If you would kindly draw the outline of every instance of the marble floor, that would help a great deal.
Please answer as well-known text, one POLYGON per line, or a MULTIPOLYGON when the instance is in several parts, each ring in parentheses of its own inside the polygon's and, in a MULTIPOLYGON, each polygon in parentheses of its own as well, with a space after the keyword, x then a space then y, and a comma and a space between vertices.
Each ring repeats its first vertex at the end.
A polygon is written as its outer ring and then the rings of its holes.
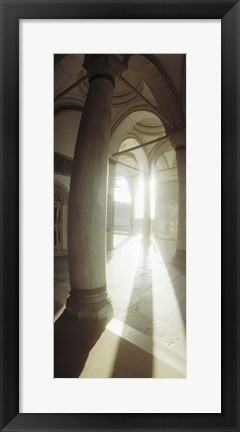
MULTIPOLYGON (((185 363, 186 355, 186 273, 185 268, 171 264, 171 260, 174 255, 176 246, 175 241, 171 240, 160 240, 153 238, 149 240, 144 240, 141 235, 131 236, 117 234, 114 238, 114 250, 107 253, 107 285, 114 312, 114 317, 95 345, 91 350, 80 377, 124 377, 141 376, 164 377, 184 377, 186 373, 185 363), (94 362, 95 357, 103 355, 104 363, 94 362), (104 353, 107 345, 109 354, 107 363, 104 353), (141 359, 139 362, 140 368, 137 373, 136 358, 141 359), (143 367, 151 363, 151 372, 149 367, 143 367), (134 359, 131 365, 130 358, 134 359), (128 371, 125 370, 128 363, 128 371)), ((64 309, 64 305, 69 292, 68 267, 67 256, 57 256, 55 260, 55 320, 59 317, 64 309)))

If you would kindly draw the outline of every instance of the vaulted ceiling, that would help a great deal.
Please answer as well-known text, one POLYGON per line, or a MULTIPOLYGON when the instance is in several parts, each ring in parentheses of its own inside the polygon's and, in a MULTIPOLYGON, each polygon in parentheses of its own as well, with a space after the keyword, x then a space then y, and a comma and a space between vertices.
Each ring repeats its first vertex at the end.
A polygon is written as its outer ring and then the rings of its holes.
MULTIPOLYGON (((163 173, 166 179, 177 174, 175 168, 176 164, 175 155, 168 137, 185 127, 186 101, 186 67, 184 54, 154 54, 138 55, 128 55, 128 69, 120 76, 114 91, 112 111, 111 137, 109 147, 109 158, 117 162, 129 172, 147 172, 154 166, 155 170, 163 173), (168 173, 167 168, 171 168, 168 173)), ((70 157, 73 157, 78 128, 81 120, 81 115, 88 91, 87 70, 83 67, 84 55, 80 54, 56 54, 54 60, 55 132, 55 151, 70 157)))

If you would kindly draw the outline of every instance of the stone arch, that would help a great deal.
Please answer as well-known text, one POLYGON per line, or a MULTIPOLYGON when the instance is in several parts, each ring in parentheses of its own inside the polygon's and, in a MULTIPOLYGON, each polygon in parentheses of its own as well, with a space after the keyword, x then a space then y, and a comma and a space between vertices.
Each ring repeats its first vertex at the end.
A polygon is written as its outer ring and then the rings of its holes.
MULTIPOLYGON (((151 116, 155 116, 158 117, 151 111, 146 109, 141 111, 137 110, 137 112, 134 107, 133 109, 129 110, 129 113, 123 117, 121 122, 117 122, 119 123, 113 128, 112 129, 112 133, 110 138, 109 149, 110 153, 112 153, 117 152, 120 146, 124 139, 128 137, 128 134, 130 134, 132 129, 138 122, 151 116)), ((165 130, 163 130, 163 133, 165 133, 165 130)))
POLYGON ((136 54, 129 57, 128 68, 139 74, 152 93, 158 105, 160 119, 161 119, 167 130, 173 130, 182 128, 185 124, 185 117, 175 93, 169 81, 164 74, 162 65, 156 60, 153 62, 151 58, 152 57, 136 54))
POLYGON ((54 191, 60 193, 63 198, 63 204, 67 205, 68 204, 69 192, 67 188, 58 181, 54 181, 54 191))

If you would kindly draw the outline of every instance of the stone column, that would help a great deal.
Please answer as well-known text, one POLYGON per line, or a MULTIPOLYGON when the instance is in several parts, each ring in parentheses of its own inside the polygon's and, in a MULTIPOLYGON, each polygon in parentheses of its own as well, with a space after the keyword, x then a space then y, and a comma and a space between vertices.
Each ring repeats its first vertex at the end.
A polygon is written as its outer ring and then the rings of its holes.
POLYGON ((150 214, 151 210, 150 201, 151 197, 150 190, 150 173, 145 173, 144 178, 144 211, 143 230, 143 234, 145 238, 149 238, 151 233, 151 216, 150 214))
POLYGON ((171 142, 176 151, 176 155, 178 176, 178 227, 177 242, 176 253, 173 262, 174 264, 185 265, 186 263, 186 133, 187 132, 183 131, 171 138, 171 142))
POLYGON ((107 295, 106 278, 106 211, 109 143, 111 127, 111 117, 113 93, 116 80, 122 70, 126 69, 120 55, 86 55, 84 65, 88 71, 89 88, 82 116, 77 138, 72 170, 68 210, 68 244, 69 272, 71 291, 67 302, 66 309, 69 314, 80 319, 104 319, 112 316, 112 307, 107 295))

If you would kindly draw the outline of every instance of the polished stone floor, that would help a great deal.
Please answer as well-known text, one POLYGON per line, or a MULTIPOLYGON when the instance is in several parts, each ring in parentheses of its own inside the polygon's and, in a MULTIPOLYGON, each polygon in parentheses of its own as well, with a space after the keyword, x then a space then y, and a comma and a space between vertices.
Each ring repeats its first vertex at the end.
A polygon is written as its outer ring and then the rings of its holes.
MULTIPOLYGON (((130 376, 135 373, 136 365, 135 360, 131 370, 124 376, 125 371, 124 366, 132 351, 133 358, 142 358, 141 362, 142 366, 149 363, 153 364, 152 358, 155 358, 155 373, 151 367, 151 376, 163 377, 180 376, 185 376, 186 340, 186 279, 185 268, 170 264, 175 252, 175 240, 159 240, 155 239, 145 240, 139 235, 133 237, 117 234, 114 239, 114 250, 107 253, 107 284, 110 298, 113 306, 114 318, 108 325, 105 331, 90 353, 81 377, 91 376, 96 377, 109 376, 113 377, 130 376), (108 357, 110 362, 113 355, 115 359, 115 366, 105 361, 103 367, 96 367, 96 361, 94 364, 94 354, 103 353, 107 345, 113 350, 116 344, 115 351, 108 357), (168 369, 170 364, 173 368, 172 372, 168 369), (174 376, 176 369, 180 374, 174 376), (111 368, 111 375, 107 373, 111 368)), ((55 319, 61 314, 69 291, 68 269, 67 256, 57 256, 55 260, 55 319)), ((142 376, 149 376, 143 371, 142 376)), ((137 375, 141 375, 140 370, 137 375)))

